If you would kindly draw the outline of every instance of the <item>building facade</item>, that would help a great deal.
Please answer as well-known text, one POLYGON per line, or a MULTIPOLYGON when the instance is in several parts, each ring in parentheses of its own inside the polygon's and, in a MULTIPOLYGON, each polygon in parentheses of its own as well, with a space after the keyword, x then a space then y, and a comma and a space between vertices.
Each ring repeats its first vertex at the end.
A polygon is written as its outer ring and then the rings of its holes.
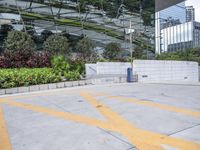
POLYGON ((161 52, 171 52, 182 51, 189 48, 193 48, 200 47, 200 24, 199 22, 191 21, 192 22, 187 22, 177 25, 165 28, 161 30, 161 47, 160 45, 161 52))
POLYGON ((193 6, 187 6, 186 9, 186 22, 195 21, 195 8, 194 10, 193 6))
POLYGON ((173 5, 169 7, 164 9, 157 12, 156 12, 155 16, 156 20, 155 21, 155 45, 156 53, 158 54, 162 53, 163 49, 166 49, 166 43, 168 44, 170 40, 170 39, 166 38, 164 38, 168 40, 164 44, 163 37, 166 37, 166 35, 162 35, 166 32, 168 37, 168 34, 173 34, 167 30, 167 28, 171 28, 173 26, 177 26, 180 24, 184 24, 182 23, 186 22, 186 17, 185 2, 181 2, 181 3, 174 5, 173 5), (168 31, 165 31, 166 30, 168 31))

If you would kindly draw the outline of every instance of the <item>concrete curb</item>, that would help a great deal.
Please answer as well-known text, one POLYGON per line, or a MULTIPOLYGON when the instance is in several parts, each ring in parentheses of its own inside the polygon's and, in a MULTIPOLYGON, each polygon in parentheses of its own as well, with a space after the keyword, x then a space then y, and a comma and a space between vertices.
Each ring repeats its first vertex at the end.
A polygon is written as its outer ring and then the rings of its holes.
POLYGON ((70 87, 76 86, 80 86, 92 84, 91 81, 92 80, 80 80, 82 81, 77 81, 63 82, 57 83, 45 84, 35 85, 24 87, 20 87, 4 89, 0 89, 0 95, 14 94, 19 93, 23 93, 36 91, 40 91, 54 89, 70 87))
POLYGON ((124 83, 126 82, 126 78, 120 77, 108 77, 110 78, 105 78, 91 79, 76 81, 63 82, 55 83, 46 84, 34 85, 25 87, 21 87, 5 89, 0 89, 0 95, 12 94, 21 93, 31 92, 36 91, 40 91, 54 89, 64 88, 77 86, 92 85, 98 84, 115 83, 124 83))

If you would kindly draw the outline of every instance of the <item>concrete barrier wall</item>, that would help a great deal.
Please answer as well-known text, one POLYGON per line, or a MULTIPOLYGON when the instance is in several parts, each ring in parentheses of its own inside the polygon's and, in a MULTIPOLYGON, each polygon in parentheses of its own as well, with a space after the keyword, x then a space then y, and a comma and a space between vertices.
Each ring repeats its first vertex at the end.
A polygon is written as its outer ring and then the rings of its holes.
MULTIPOLYGON (((133 74, 137 74, 138 76, 138 81, 141 82, 162 81, 190 81, 195 82, 199 81, 199 70, 198 63, 194 62, 182 61, 167 61, 147 60, 134 60, 133 65, 133 74)), ((131 63, 115 62, 99 62, 95 64, 86 64, 86 74, 87 78, 95 78, 109 76, 117 77, 118 76, 126 77, 127 73, 127 68, 131 67, 131 63)))
POLYGON ((198 82, 198 63, 194 62, 182 61, 166 61, 148 60, 135 60, 133 63, 133 72, 134 74, 138 74, 138 80, 139 82, 160 81, 187 81, 198 82))

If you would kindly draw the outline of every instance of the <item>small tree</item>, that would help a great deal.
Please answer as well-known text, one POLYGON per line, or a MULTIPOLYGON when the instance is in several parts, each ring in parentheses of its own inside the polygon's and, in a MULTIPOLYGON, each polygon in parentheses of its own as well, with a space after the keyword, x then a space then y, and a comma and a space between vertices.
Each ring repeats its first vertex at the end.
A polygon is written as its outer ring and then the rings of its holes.
POLYGON ((1 32, 3 35, 3 37, 7 37, 8 33, 8 32, 13 30, 13 26, 7 24, 3 24, 2 26, 1 24, 1 32))
POLYGON ((10 31, 9 33, 8 31, 8 35, 4 43, 4 47, 6 50, 15 51, 31 51, 35 49, 35 46, 34 42, 28 34, 20 31, 10 31))
POLYGON ((53 35, 49 36, 45 42, 44 43, 44 49, 48 51, 50 51, 54 53, 64 53, 68 52, 69 48, 69 46, 68 39, 66 37, 55 34, 56 35, 53 35))
POLYGON ((96 59, 96 52, 94 50, 95 45, 89 38, 85 37, 86 38, 81 39, 77 44, 76 48, 79 54, 80 54, 80 58, 86 61, 91 61, 93 58, 93 60, 96 59))
POLYGON ((113 60, 118 58, 121 51, 121 47, 119 43, 116 43, 112 42, 108 44, 107 44, 103 53, 103 57, 110 60, 113 60))
POLYGON ((133 57, 136 59, 141 59, 143 55, 143 48, 139 46, 136 46, 134 49, 133 53, 133 57))
POLYGON ((43 38, 43 41, 47 41, 46 40, 49 36, 53 35, 52 31, 47 30, 43 30, 41 33, 41 37, 43 38))

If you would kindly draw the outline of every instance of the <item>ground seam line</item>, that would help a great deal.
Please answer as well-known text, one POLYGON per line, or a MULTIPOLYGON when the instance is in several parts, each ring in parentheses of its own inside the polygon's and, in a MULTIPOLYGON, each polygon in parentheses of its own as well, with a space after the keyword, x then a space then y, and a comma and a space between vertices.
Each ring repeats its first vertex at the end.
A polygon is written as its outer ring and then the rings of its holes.
POLYGON ((190 127, 185 128, 181 130, 168 134, 168 136, 174 135, 181 132, 185 131, 200 125, 200 124, 195 124, 197 125, 194 125, 190 127))
POLYGON ((114 135, 110 132, 101 128, 98 127, 98 129, 99 129, 104 132, 110 135, 120 141, 128 145, 133 146, 130 148, 137 148, 128 142, 114 135))

